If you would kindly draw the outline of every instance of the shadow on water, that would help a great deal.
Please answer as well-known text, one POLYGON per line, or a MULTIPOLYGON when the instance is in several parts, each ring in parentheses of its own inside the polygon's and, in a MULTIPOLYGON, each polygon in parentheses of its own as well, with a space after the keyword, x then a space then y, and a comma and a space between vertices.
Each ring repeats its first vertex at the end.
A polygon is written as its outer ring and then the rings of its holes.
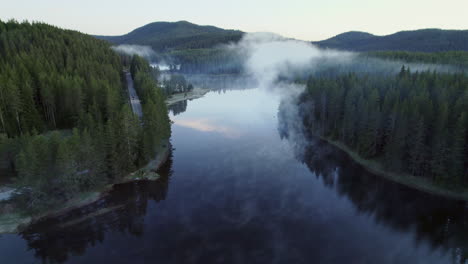
POLYGON ((447 199, 415 190, 387 180, 367 172, 359 165, 355 163, 342 151, 335 149, 325 142, 318 140, 307 147, 302 160, 317 177, 322 179, 324 185, 335 190, 338 194, 351 200, 358 213, 371 215, 376 222, 402 232, 415 231, 416 237, 416 242, 421 241, 429 242, 433 248, 443 248, 450 251, 461 259, 460 263, 465 263, 468 256, 468 212, 466 202, 447 199))

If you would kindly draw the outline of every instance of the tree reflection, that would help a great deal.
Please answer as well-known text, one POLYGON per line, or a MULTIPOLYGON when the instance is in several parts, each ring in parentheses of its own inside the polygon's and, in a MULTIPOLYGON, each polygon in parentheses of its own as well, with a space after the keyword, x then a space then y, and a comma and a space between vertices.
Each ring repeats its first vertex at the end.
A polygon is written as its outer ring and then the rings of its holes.
POLYGON ((183 100, 175 103, 169 106, 169 109, 173 114, 175 116, 184 112, 187 110, 187 100, 183 100))
POLYGON ((303 125, 307 121, 302 119, 301 113, 288 102, 283 102, 280 106, 278 117, 278 130, 281 138, 288 140, 294 149, 296 158, 308 166, 310 171, 323 181, 324 185, 336 190, 340 195, 346 197, 352 202, 359 213, 366 214, 373 216, 375 221, 397 230, 404 231, 415 230, 416 236, 416 242, 427 241, 435 248, 443 248, 449 251, 453 257, 454 263, 466 263, 468 256, 468 211, 466 202, 448 199, 413 189, 372 174, 350 159, 347 154, 321 140, 308 135, 303 125))
MULTIPOLYGON (((175 194, 155 207, 155 203, 166 198, 170 176, 153 183, 128 184, 119 186, 109 196, 90 206, 38 224, 22 234, 38 257, 47 262, 81 261, 72 257, 78 255, 88 258, 88 262, 99 263, 100 259, 123 263, 140 263, 152 260, 167 263, 308 263, 312 260, 324 263, 344 263, 349 260, 358 263, 405 263, 394 260, 415 260, 419 255, 430 260, 433 256, 427 253, 427 241, 435 250, 452 253, 455 262, 464 264, 467 254, 467 216, 465 203, 444 199, 401 186, 366 172, 341 152, 320 141, 305 137, 297 120, 297 112, 288 112, 283 105, 278 115, 280 135, 292 144, 297 159, 304 163, 318 179, 345 199, 338 199, 340 207, 332 208, 336 201, 326 201, 320 196, 336 199, 335 193, 325 189, 316 181, 308 181, 312 175, 295 162, 299 175, 291 175, 299 180, 291 184, 291 177, 283 177, 289 173, 289 167, 283 168, 284 162, 277 166, 259 166, 258 154, 239 153, 208 161, 214 164, 211 170, 177 164, 177 174, 188 176, 171 187, 175 194), (400 238, 412 238, 415 233, 415 244, 423 248, 405 242, 406 249, 395 253, 395 248, 379 248, 372 252, 376 245, 392 245, 400 242, 400 238), (373 221, 381 224, 368 226, 372 234, 359 236, 362 228, 373 221), (353 205, 359 217, 347 214, 341 214, 341 210, 353 205), (391 236, 382 243, 374 243, 382 234, 391 236), (331 206, 330 213, 319 205, 331 206), (355 218, 360 218, 355 224, 348 226, 355 218), (362 215, 370 216, 361 222, 362 215), (109 257, 114 250, 118 253, 109 257), (317 192, 311 192, 312 185, 317 192)), ((171 175, 171 163, 163 167, 162 175, 171 175)))
POLYGON ((107 233, 111 231, 138 237, 144 233, 144 220, 147 210, 149 201, 159 202, 166 198, 167 192, 172 171, 172 155, 158 172, 162 177, 156 181, 135 182, 115 186, 111 192, 101 199, 87 206, 76 209, 67 214, 49 218, 35 224, 20 234, 28 243, 29 248, 34 249, 36 258, 42 259, 43 263, 62 263, 67 261, 69 257, 83 255, 89 247, 103 242, 107 233))

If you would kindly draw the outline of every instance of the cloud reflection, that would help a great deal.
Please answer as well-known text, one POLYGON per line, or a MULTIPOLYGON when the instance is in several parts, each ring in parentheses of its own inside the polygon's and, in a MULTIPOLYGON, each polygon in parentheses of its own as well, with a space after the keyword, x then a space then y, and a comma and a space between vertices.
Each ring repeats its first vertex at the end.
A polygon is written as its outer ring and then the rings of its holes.
POLYGON ((194 129, 199 131, 206 132, 215 132, 220 134, 227 138, 239 138, 242 133, 238 130, 231 127, 226 126, 214 123, 215 121, 207 119, 178 119, 174 121, 175 125, 179 125, 180 126, 194 129))

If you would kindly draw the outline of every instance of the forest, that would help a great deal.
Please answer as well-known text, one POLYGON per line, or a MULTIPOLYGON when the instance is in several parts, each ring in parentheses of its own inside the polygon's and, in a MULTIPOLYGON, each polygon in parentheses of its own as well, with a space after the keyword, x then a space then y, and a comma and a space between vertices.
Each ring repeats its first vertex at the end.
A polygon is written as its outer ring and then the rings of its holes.
POLYGON ((109 43, 78 32, 60 29, 46 24, 10 21, 0 22, 0 172, 10 171, 7 181, 13 183, 18 190, 16 199, 20 206, 30 212, 37 212, 54 206, 79 194, 115 181, 154 158, 157 146, 170 137, 170 126, 163 94, 152 77, 148 63, 139 57, 132 58, 130 64, 111 50, 109 43), (143 102, 144 116, 142 121, 131 112, 123 75, 124 67, 130 66, 137 90, 143 102))
POLYGON ((238 74, 242 72, 244 62, 242 56, 233 50, 229 50, 222 48, 212 48, 210 49, 194 49, 178 50, 172 51, 167 54, 168 57, 173 63, 181 65, 180 72, 187 73, 198 73, 221 74, 238 74))
POLYGON ((176 93, 184 93, 192 91, 194 88, 192 84, 188 82, 187 81, 183 75, 177 74, 171 74, 169 78, 162 81, 164 87, 163 88, 163 89, 168 97, 169 96, 176 93))
POLYGON ((388 171, 420 177, 439 185, 451 188, 465 188, 468 184, 468 152, 467 145, 468 135, 467 131, 468 121, 468 77, 464 74, 456 74, 429 72, 413 72, 403 66, 399 74, 385 77, 373 75, 346 74, 333 78, 310 77, 305 92, 299 97, 304 124, 309 134, 321 137, 344 145, 364 159, 376 161, 388 171))
POLYGON ((402 61, 406 63, 418 63, 441 64, 451 65, 461 69, 468 70, 468 51, 456 51, 434 52, 430 53, 426 52, 418 52, 396 51, 381 51, 379 52, 373 52, 363 53, 364 55, 374 57, 390 60, 397 60, 402 61))
POLYGON ((225 49, 217 48, 221 45, 233 42, 238 42, 242 37, 244 33, 237 30, 228 30, 211 26, 203 26, 184 21, 176 22, 156 22, 148 24, 138 28, 127 34, 119 36, 95 36, 114 44, 133 44, 149 46, 155 51, 152 59, 159 61, 164 61, 172 65, 182 65, 180 71, 184 73, 214 73, 239 72, 240 65, 232 63, 238 61, 233 54, 226 53, 225 49))

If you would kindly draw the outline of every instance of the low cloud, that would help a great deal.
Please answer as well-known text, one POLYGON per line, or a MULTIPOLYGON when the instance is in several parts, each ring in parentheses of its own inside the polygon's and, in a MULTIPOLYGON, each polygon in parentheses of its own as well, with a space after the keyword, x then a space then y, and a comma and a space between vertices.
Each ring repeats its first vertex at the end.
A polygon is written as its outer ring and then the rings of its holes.
POLYGON ((145 58, 149 60, 150 59, 156 56, 156 54, 152 48, 148 46, 136 45, 131 45, 123 44, 125 45, 112 46, 112 49, 117 52, 122 54, 133 55, 137 55, 145 58))
POLYGON ((355 56, 355 53, 340 51, 328 50, 324 50, 317 47, 308 42, 289 39, 283 37, 272 33, 248 33, 238 43, 228 45, 227 49, 244 57, 244 69, 246 73, 255 77, 259 82, 261 86, 270 85, 281 76, 290 77, 301 72, 315 70, 321 63, 345 64, 349 64, 355 56))

